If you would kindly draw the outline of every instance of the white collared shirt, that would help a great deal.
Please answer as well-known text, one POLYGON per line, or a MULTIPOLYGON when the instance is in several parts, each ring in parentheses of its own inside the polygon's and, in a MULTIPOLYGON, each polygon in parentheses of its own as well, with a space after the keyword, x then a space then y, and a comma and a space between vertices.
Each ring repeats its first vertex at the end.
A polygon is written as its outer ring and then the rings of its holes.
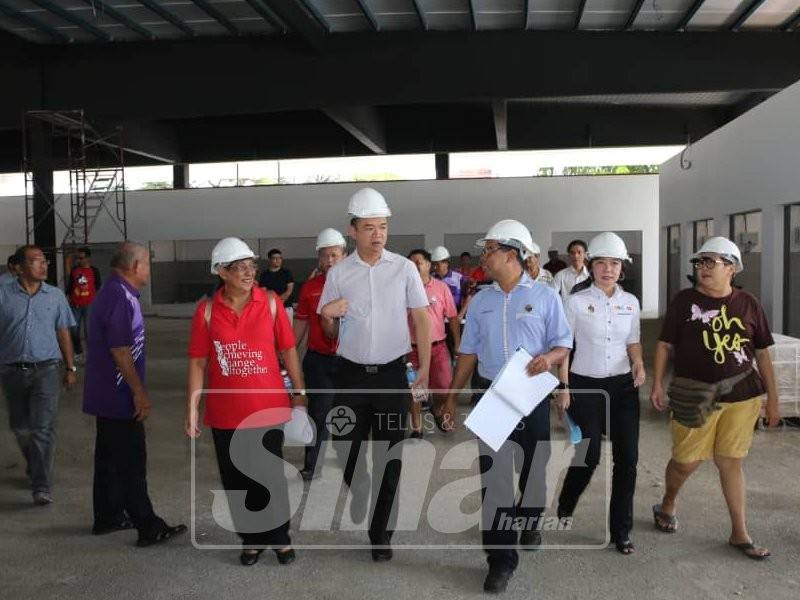
POLYGON ((318 314, 324 305, 341 297, 349 301, 346 315, 340 320, 338 344, 338 354, 351 361, 362 364, 386 364, 410 352, 411 346, 408 322, 408 309, 428 307, 428 299, 420 276, 415 264, 403 256, 384 250, 378 262, 371 267, 354 252, 329 270, 317 310, 318 314))
POLYGON ((564 303, 570 294, 573 287, 577 284, 589 278, 589 273, 585 264, 580 271, 576 271, 571 265, 559 271, 554 277, 554 287, 559 293, 564 303))
POLYGON ((589 288, 568 296, 565 302, 565 310, 568 322, 575 338, 575 350, 570 371, 578 375, 595 378, 604 378, 631 372, 630 363, 626 346, 640 342, 640 307, 637 298, 617 285, 614 293, 610 298, 593 283, 589 288))
POLYGON ((554 288, 555 286, 554 276, 547 270, 540 267, 539 272, 537 276, 534 281, 545 284, 549 286, 554 288))

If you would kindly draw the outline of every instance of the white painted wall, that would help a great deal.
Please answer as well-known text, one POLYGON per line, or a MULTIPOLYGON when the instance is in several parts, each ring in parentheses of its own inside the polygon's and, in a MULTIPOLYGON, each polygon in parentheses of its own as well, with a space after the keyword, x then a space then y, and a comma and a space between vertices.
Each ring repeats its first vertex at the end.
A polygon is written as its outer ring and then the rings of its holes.
MULTIPOLYGON (((545 251, 551 244, 554 232, 569 231, 641 230, 643 243, 643 311, 646 316, 656 316, 658 295, 658 176, 626 176, 522 178, 375 183, 374 187, 384 193, 393 211, 390 234, 399 235, 423 235, 428 248, 444 243, 445 234, 484 232, 490 225, 503 218, 519 219, 531 228, 534 238, 545 251)), ((281 239, 282 247, 287 245, 286 238, 313 238, 321 228, 333 226, 345 231, 348 223, 346 208, 349 195, 364 184, 322 184, 318 185, 274 186, 134 192, 128 194, 128 237, 142 241, 211 240, 226 236, 260 239, 281 239)), ((0 219, 0 243, 22 243, 24 239, 22 200, 5 198, 0 219)), ((99 219, 92 235, 92 242, 117 241, 121 237, 107 219, 99 219)), ((168 243, 154 244, 157 256, 172 257, 176 249, 168 243)), ((302 247, 314 248, 304 239, 302 247)), ((206 242, 198 242, 205 250, 206 242)))
MULTIPOLYGON (((666 225, 681 224, 681 272, 688 272, 688 262, 692 249, 692 224, 695 220, 714 218, 714 235, 729 235, 729 215, 752 210, 762 210, 761 299, 774 331, 781 331, 783 318, 784 205, 800 202, 800 82, 791 86, 690 147, 685 157, 692 163, 688 170, 681 169, 679 156, 662 164, 659 180, 660 232, 659 250, 666 248, 666 225)), ((660 313, 666 310, 666 254, 661 252, 660 313)), ((682 278, 682 285, 687 286, 689 282, 682 278)))

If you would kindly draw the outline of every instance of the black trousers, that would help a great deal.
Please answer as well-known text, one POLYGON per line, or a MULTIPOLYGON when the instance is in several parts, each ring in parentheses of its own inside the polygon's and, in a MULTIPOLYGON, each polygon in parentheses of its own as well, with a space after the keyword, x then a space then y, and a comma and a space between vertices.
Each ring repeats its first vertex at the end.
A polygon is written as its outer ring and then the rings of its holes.
MULTIPOLYGON (((550 402, 547 398, 529 415, 523 418, 506 443, 496 453, 479 439, 479 460, 482 489, 482 541, 485 546, 489 565, 503 569, 516 569, 518 562, 518 553, 514 547, 518 544, 519 529, 536 529, 545 509, 547 491, 546 486, 546 469, 550 456, 550 402), (520 474, 517 490, 512 486, 515 468, 520 474), (491 546, 506 546, 503 548, 491 548, 491 546)), ((476 381, 479 387, 488 387, 492 382, 480 377, 476 381)))
POLYGON ((114 525, 129 517, 141 536, 151 536, 167 525, 155 513, 147 490, 146 471, 147 460, 145 431, 143 423, 132 419, 113 419, 96 417, 95 467, 93 489, 94 525, 98 528, 114 525))
POLYGON ((244 546, 271 547, 278 549, 292 545, 289 534, 290 518, 288 484, 283 468, 282 448, 284 436, 281 428, 219 429, 212 430, 222 485, 226 490, 233 523, 244 546), (259 512, 263 517, 263 531, 259 525, 259 512), (237 443, 231 444, 237 431, 237 443), (273 456, 264 457, 264 450, 273 456))
POLYGON ((631 373, 602 379, 586 377, 570 373, 570 387, 575 390, 584 389, 601 389, 610 395, 610 412, 608 416, 610 431, 606 431, 606 402, 602 394, 575 394, 568 412, 582 431, 584 440, 588 437, 589 443, 584 466, 572 466, 568 470, 559 499, 559 514, 572 515, 581 495, 589 483, 600 459, 602 434, 606 433, 612 442, 613 465, 609 523, 612 540, 626 540, 633 525, 633 502, 635 491, 637 471, 640 410, 638 389, 633 386, 631 373))
MULTIPOLYGON (((334 393, 308 393, 308 414, 316 427, 316 439, 313 445, 306 446, 305 451, 304 469, 314 472, 322 443, 328 439, 328 429, 326 425, 326 418, 333 405, 334 393)), ((333 355, 327 355, 310 350, 306 353, 303 363, 303 368, 306 386, 310 389, 335 389, 335 375, 339 368, 341 361, 340 357, 333 355)))
POLYGON ((372 452, 373 466, 371 485, 373 504, 369 529, 369 538, 374 545, 388 544, 391 539, 397 514, 393 507, 402 467, 401 458, 394 458, 393 448, 403 441, 406 433, 408 409, 408 395, 399 393, 381 393, 381 390, 404 389, 408 387, 403 359, 400 358, 381 367, 377 373, 370 373, 362 366, 343 359, 336 377, 337 389, 341 390, 336 399, 336 405, 351 409, 354 416, 354 427, 346 429, 334 436, 338 458, 344 472, 344 479, 354 495, 368 494, 370 490, 370 478, 366 468, 366 456, 361 456, 362 445, 371 437, 373 442, 372 452), (347 394, 347 389, 371 389, 374 393, 347 394))

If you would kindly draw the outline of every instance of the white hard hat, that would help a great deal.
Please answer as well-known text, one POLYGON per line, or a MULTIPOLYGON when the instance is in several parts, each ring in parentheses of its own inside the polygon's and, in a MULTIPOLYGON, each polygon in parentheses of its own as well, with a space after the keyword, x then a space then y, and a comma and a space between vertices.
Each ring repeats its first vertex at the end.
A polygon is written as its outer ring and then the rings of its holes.
POLYGON ((348 212, 352 217, 361 218, 388 217, 391 216, 391 212, 382 194, 372 188, 367 187, 359 190, 351 196, 348 207, 348 212))
POLYGON ((211 274, 218 274, 218 266, 228 264, 238 260, 249 258, 256 258, 255 254, 245 242, 238 238, 233 237, 229 237, 221 240, 216 244, 211 254, 211 274))
POLYGON ((736 273, 742 272, 743 268, 740 251, 737 245, 732 241, 724 237, 719 236, 713 237, 706 240, 698 251, 694 254, 692 258, 698 258, 701 254, 710 253, 715 253, 720 255, 734 264, 736 273))
POLYGON ((536 255, 540 255, 541 253, 540 247, 536 243, 532 241, 530 249, 531 253, 536 255))
POLYGON ((316 250, 318 251, 322 248, 338 246, 346 247, 346 242, 342 234, 338 230, 331 228, 326 228, 319 233, 316 240, 316 250))
POLYGON ((525 260, 532 251, 533 243, 530 231, 521 222, 511 219, 506 219, 496 223, 490 228, 485 237, 476 242, 476 247, 484 248, 486 241, 492 240, 504 245, 510 246, 520 250, 522 259, 525 260))
POLYGON ((443 246, 436 246, 431 253, 431 261, 436 262, 446 260, 450 258, 450 254, 447 248, 443 246))
POLYGON ((632 262, 632 260, 628 254, 626 246, 623 240, 616 234, 612 232, 604 232, 597 235, 591 239, 588 246, 587 255, 590 260, 594 258, 612 258, 632 262))

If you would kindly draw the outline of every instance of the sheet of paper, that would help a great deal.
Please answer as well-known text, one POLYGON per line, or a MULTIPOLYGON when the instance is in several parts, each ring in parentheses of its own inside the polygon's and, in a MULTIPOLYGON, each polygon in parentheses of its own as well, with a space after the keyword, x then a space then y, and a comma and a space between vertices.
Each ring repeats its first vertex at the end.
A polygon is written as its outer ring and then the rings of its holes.
POLYGON ((508 438, 521 419, 531 413, 539 404, 558 384, 558 379, 548 372, 530 378, 525 371, 525 367, 531 358, 527 351, 520 349, 512 357, 501 371, 492 386, 482 397, 465 421, 465 426, 472 431, 491 448, 496 452, 508 438))

